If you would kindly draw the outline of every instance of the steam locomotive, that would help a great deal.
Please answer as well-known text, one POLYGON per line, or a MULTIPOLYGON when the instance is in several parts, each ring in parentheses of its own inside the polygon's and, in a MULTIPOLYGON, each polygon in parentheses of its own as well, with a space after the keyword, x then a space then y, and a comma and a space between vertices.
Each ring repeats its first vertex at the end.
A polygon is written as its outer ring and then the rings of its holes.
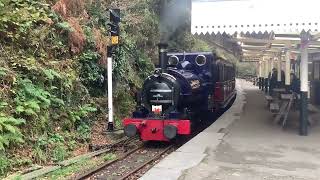
POLYGON ((226 107, 236 95, 235 88, 235 68, 233 64, 219 57, 215 53, 209 52, 183 53, 167 53, 167 44, 159 44, 159 63, 161 68, 155 70, 154 74, 148 77, 145 81, 141 92, 137 99, 137 107, 130 118, 123 119, 124 131, 127 137, 132 137, 138 134, 143 141, 170 141, 179 136, 185 136, 191 134, 192 128, 196 124, 201 123, 201 119, 199 115, 209 112, 216 112, 226 107))

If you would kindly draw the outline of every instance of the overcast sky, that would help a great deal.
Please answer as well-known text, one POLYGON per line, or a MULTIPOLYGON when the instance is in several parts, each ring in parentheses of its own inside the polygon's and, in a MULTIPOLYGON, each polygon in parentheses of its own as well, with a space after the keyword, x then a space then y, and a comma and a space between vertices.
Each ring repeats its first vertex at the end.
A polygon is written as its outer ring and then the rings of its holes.
POLYGON ((298 31, 304 26, 313 29, 319 26, 320 22, 320 13, 319 9, 320 5, 320 0, 193 0, 192 7, 192 26, 204 26, 204 30, 208 25, 211 29, 213 25, 216 29, 219 25, 222 30, 224 26, 229 29, 239 29, 242 24, 244 29, 248 28, 253 29, 254 25, 256 30, 261 30, 265 29, 268 30, 280 28, 282 30, 287 26, 287 30, 292 23, 291 29, 297 28, 298 31), (234 28, 237 24, 238 28, 234 28), (266 23, 269 26, 265 26, 266 23), (276 27, 279 23, 279 27, 276 27), (261 27, 259 28, 260 23, 261 27))

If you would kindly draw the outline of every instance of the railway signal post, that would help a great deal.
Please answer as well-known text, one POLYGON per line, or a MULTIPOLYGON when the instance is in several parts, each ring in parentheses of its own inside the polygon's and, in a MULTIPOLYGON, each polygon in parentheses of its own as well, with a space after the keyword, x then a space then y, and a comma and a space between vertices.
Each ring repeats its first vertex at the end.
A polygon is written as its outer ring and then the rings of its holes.
POLYGON ((120 9, 110 9, 110 23, 108 24, 111 28, 111 46, 108 46, 107 53, 107 79, 108 87, 107 91, 108 95, 108 120, 107 131, 114 131, 114 127, 113 110, 113 89, 112 84, 113 86, 112 79, 112 72, 113 68, 112 61, 113 61, 114 49, 118 46, 119 42, 119 34, 120 28, 119 30, 120 16, 120 9))

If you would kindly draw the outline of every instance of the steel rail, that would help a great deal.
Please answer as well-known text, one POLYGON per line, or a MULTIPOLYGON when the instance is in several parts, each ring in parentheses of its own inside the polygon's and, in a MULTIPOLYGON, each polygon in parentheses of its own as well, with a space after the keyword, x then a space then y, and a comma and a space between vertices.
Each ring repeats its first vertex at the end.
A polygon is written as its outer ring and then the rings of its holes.
POLYGON ((160 158, 161 156, 162 155, 170 150, 173 146, 174 145, 171 145, 165 149, 158 154, 142 164, 136 168, 120 178, 119 179, 119 180, 123 180, 129 177, 144 167, 154 161, 160 158))
POLYGON ((75 178, 75 180, 82 180, 87 178, 98 172, 104 168, 113 164, 119 161, 124 159, 131 154, 137 151, 143 147, 144 147, 143 143, 142 145, 140 145, 132 150, 126 153, 120 157, 114 160, 106 162, 88 171, 83 174, 82 174, 75 178))

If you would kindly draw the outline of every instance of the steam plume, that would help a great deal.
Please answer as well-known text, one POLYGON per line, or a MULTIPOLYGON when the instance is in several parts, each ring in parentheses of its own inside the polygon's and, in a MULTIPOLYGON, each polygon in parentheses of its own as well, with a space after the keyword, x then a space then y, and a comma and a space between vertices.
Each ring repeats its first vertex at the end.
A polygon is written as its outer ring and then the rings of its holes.
POLYGON ((160 25, 159 29, 161 34, 161 42, 168 42, 172 34, 180 27, 189 23, 190 19, 190 14, 191 0, 162 0, 162 7, 160 17, 160 25))

